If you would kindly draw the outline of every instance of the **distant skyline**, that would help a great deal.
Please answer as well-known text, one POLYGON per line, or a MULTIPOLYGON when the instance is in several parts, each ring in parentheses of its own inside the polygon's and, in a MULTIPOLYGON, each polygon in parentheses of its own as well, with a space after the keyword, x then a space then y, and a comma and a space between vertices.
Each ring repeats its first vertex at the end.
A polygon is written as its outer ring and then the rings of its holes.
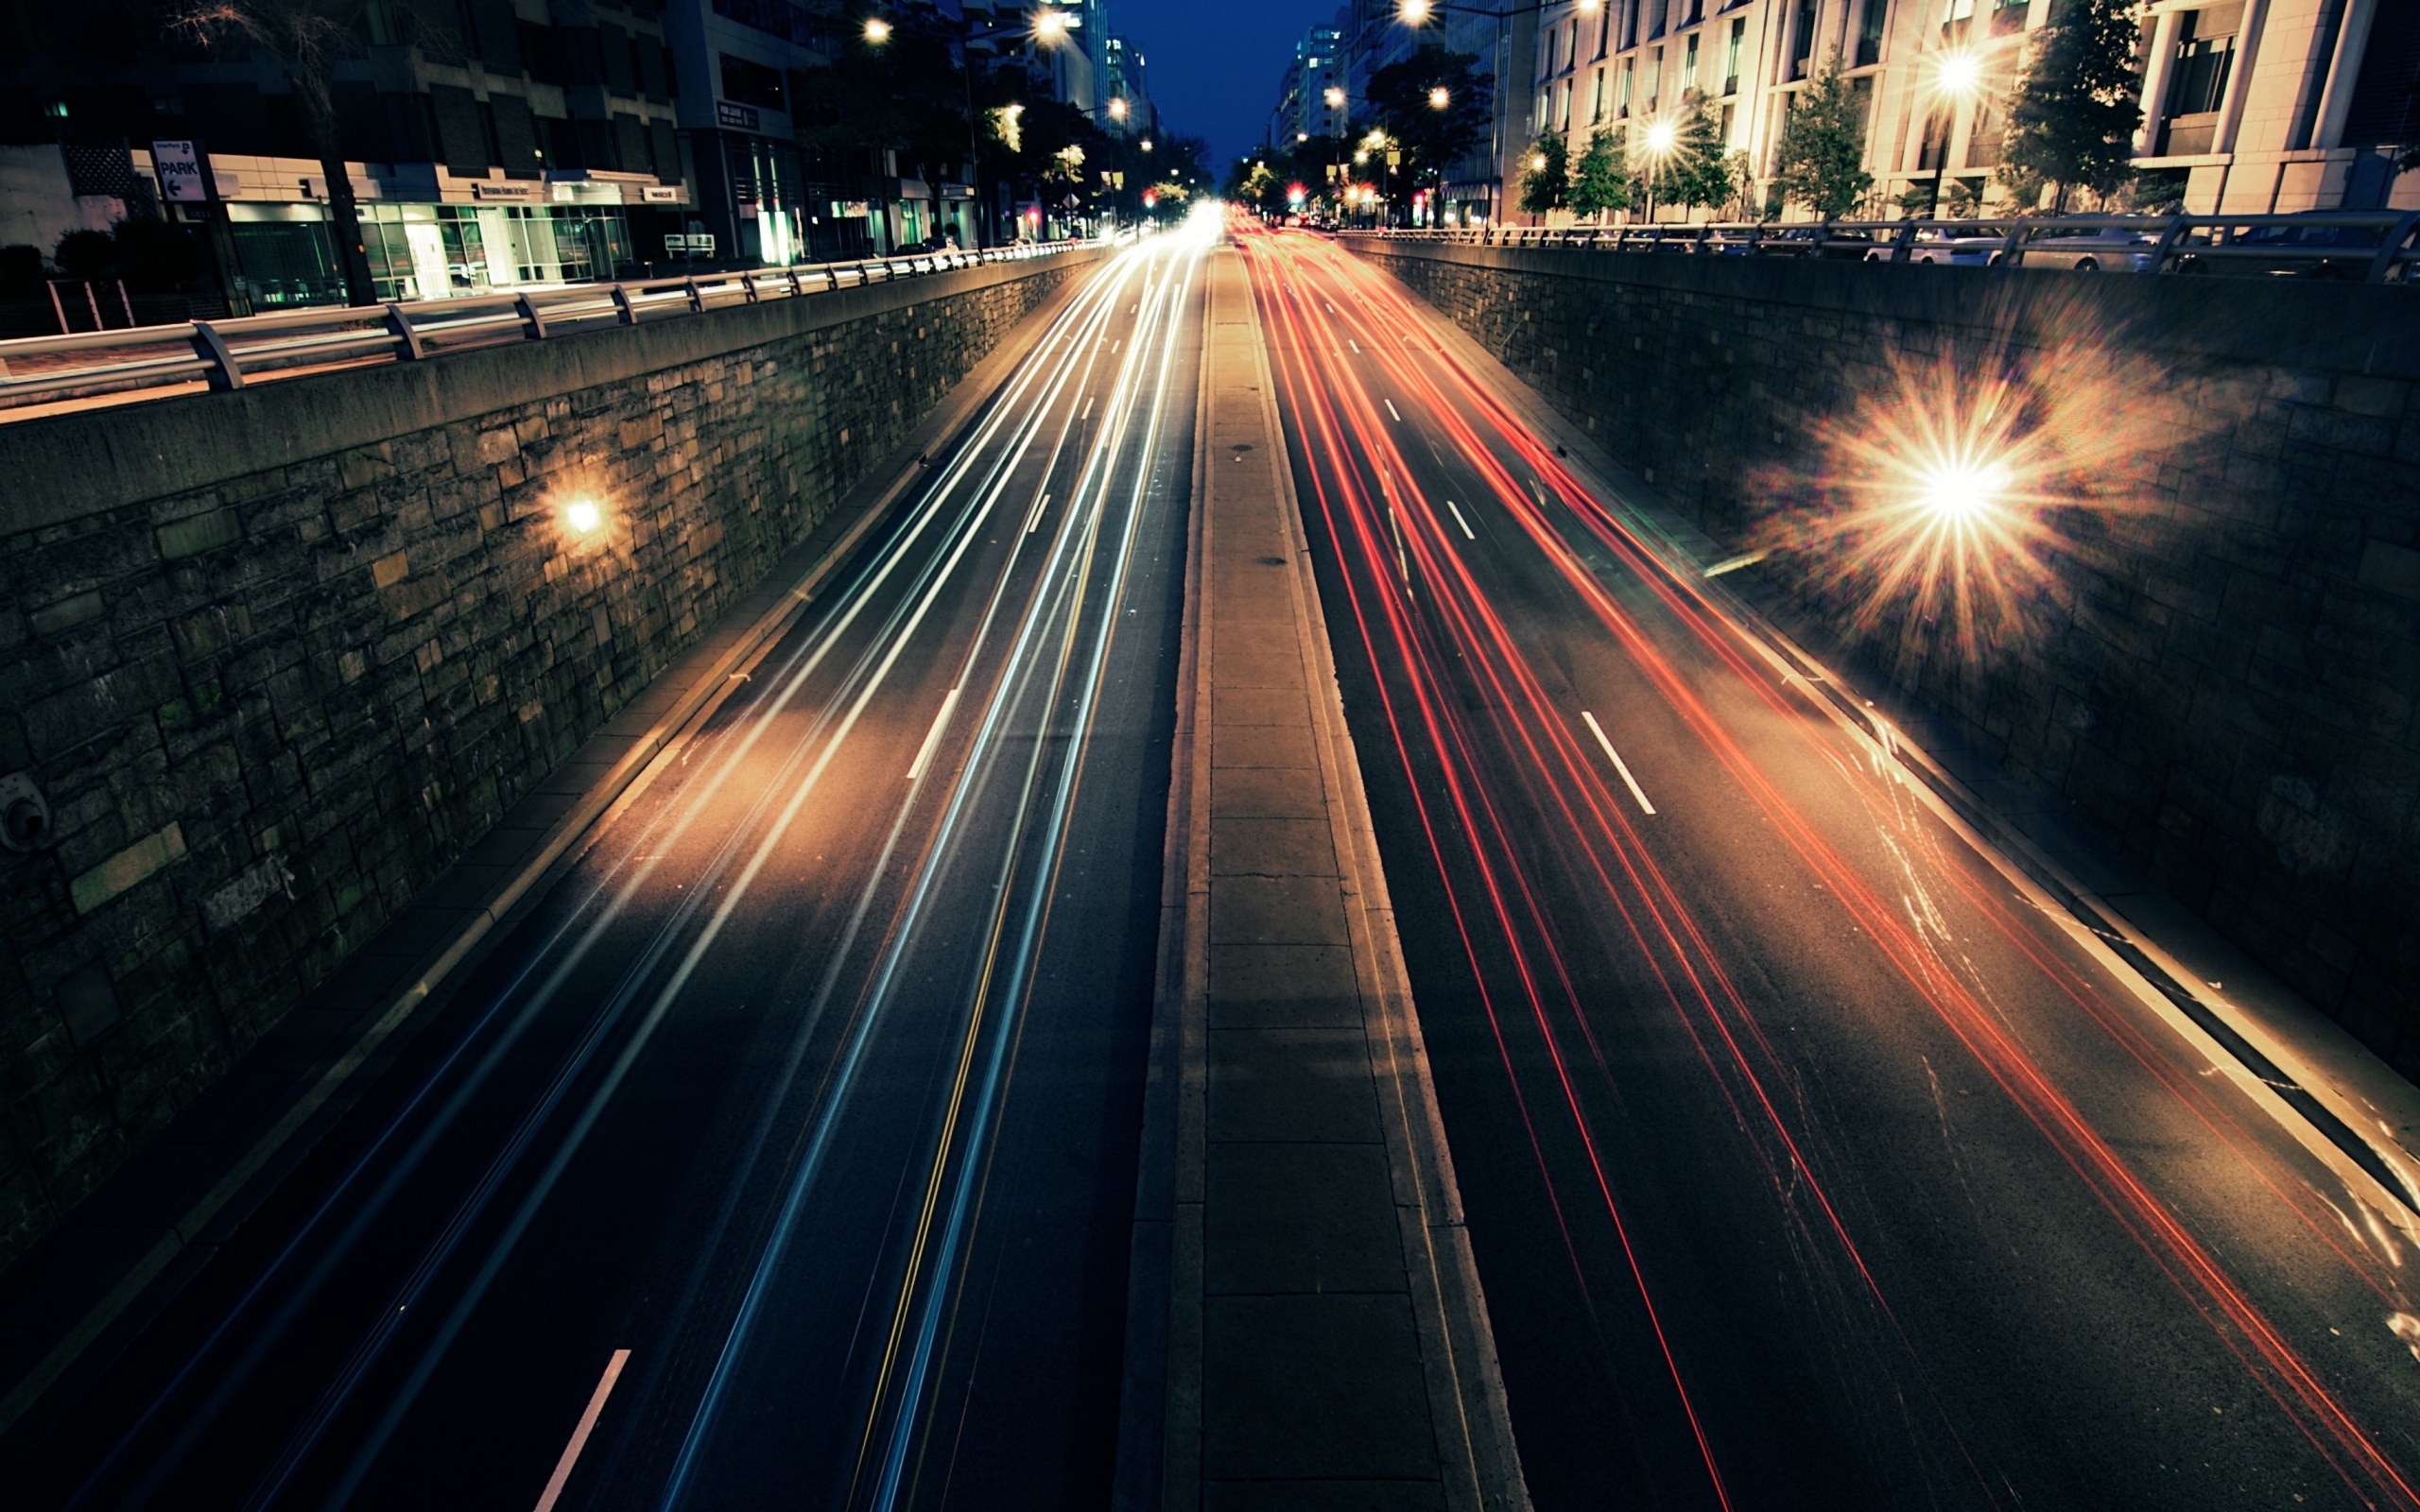
POLYGON ((1132 38, 1145 58, 1150 92, 1167 130, 1208 138, 1212 161, 1219 169, 1259 143, 1293 43, 1305 29, 1335 12, 1334 0, 1236 0, 1205 4, 1199 0, 1109 0, 1111 21, 1117 31, 1132 38))

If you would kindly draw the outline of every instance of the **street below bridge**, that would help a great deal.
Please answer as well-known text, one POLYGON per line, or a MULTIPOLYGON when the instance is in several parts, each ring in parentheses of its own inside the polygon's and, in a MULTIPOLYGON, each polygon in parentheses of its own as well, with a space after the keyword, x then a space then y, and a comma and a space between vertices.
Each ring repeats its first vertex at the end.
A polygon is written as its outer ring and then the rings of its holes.
POLYGON ((1880 725, 1849 717, 1619 502, 1442 340, 1437 316, 1324 239, 1245 232, 1310 542, 1531 1496, 1539 1507, 2412 1506, 2420 1449, 2409 1210, 2191 1027, 2090 933, 1903 774, 1880 725))
POLYGON ((1199 357, 1201 240, 1167 235, 1106 263, 839 578, 597 831, 585 850, 375 1084, 54 1427, 7 1499, 17 1507, 1099 1506, 1114 1470, 1127 1256, 1152 985, 1199 357))

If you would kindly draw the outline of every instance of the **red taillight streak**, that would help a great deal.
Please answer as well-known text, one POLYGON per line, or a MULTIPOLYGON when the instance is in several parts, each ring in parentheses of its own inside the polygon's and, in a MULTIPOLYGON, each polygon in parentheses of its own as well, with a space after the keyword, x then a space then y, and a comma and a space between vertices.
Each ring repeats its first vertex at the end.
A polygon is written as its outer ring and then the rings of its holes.
MULTIPOLYGON (((1528 532, 1674 709, 1764 812, 1805 863, 1828 885, 1894 966, 2085 1182, 2087 1188, 2192 1301, 2187 1280, 2151 1251, 2154 1238, 2220 1309, 2220 1317, 2234 1328, 2309 1412, 2386 1487, 2414 1505, 2420 1498, 2256 1307, 1965 988, 1933 970, 1933 955, 1761 774, 1648 638, 1569 550, 1499 462, 1424 374, 1399 370, 1386 344, 1374 340, 1372 353, 1412 386, 1428 391, 1437 420, 1528 532)), ((1460 380, 1465 401, 1494 422, 1503 440, 1690 630, 1794 728, 1804 724, 1737 650, 1727 617, 1692 584, 1677 589, 1623 524, 1601 507, 1455 362, 1440 353, 1440 364, 1460 380)), ((2340 1475, 2347 1472, 2269 1381, 2259 1383, 2340 1475)), ((2019 934, 2005 915, 1987 910, 2005 935, 2019 934)), ((2221 1328, 2221 1342, 2243 1358, 2221 1328)))

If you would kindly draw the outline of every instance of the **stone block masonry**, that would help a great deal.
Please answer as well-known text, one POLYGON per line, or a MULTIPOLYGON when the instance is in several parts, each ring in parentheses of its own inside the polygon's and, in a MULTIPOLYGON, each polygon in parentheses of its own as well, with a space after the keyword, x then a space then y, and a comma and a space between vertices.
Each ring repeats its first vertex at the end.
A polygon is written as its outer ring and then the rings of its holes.
POLYGON ((549 339, 0 427, 0 772, 30 770, 52 802, 56 844, 34 854, 0 854, 0 1263, 14 1256, 168 1120, 670 661, 829 511, 1017 322, 1102 254, 1080 252, 549 339), (603 524, 584 538, 563 517, 579 498, 598 504, 603 524))
POLYGON ((2403 1072, 2420 1080, 2420 290, 2276 281, 2068 275, 1421 244, 1352 237, 1349 246, 1427 300, 1718 541, 1782 549, 1750 572, 2031 789, 2061 801, 2237 943, 2403 1072), (2088 455, 2092 507, 2054 507, 2048 576, 2020 598, 2019 633, 1981 651, 1962 646, 1945 623, 1858 595, 1831 537, 1805 528, 1839 506, 1840 433, 1879 409, 1998 371, 2017 374, 2014 394, 2088 455))

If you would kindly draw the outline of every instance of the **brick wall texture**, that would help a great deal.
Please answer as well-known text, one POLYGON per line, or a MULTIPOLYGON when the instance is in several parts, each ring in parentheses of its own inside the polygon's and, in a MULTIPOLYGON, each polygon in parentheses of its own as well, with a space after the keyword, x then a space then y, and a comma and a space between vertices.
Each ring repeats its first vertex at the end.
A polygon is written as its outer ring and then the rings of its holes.
POLYGON ((2184 902, 2406 1073, 2420 1078, 2420 290, 2308 283, 1956 269, 1415 244, 1349 236, 1349 246, 1436 306, 1720 541, 1780 550, 1753 571, 1839 636, 1855 657, 2000 760, 2012 778, 2059 796, 2184 902), (1838 480, 1854 462, 1856 431, 1964 381, 2008 376, 2008 403, 2087 460, 2039 512, 2047 574, 2019 592, 2010 632, 1966 644, 1935 618, 1866 594, 1822 520, 1843 504, 1838 480))
POLYGON ((55 809, 56 845, 32 854, 0 854, 0 1262, 18 1252, 200 1091, 649 679, 821 520, 1012 326, 1093 257, 1079 253, 404 364, 0 428, 0 772, 30 771, 55 809), (599 502, 606 524, 587 541, 565 530, 562 512, 580 498, 599 502))

